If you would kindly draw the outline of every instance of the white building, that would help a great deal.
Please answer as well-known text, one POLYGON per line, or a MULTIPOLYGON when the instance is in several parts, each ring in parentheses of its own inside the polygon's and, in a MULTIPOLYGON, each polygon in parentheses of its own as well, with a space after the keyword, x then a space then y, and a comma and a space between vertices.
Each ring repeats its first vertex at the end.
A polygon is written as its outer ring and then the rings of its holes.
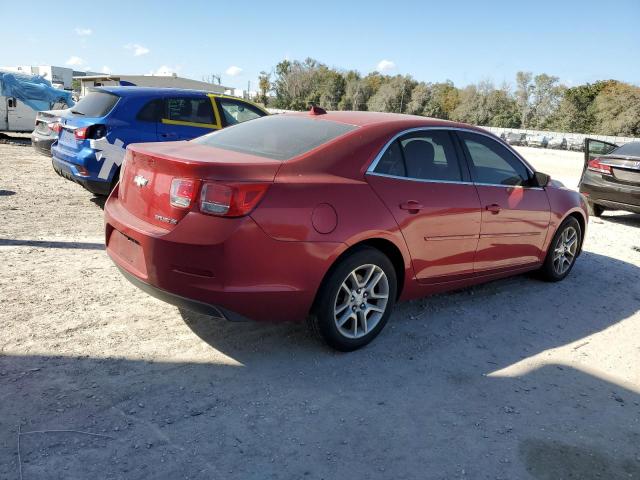
POLYGON ((98 75, 76 76, 74 78, 80 81, 81 86, 80 97, 84 96, 92 87, 107 86, 141 86, 150 87, 191 89, 202 90, 214 93, 226 94, 230 94, 233 89, 224 86, 196 80, 180 77, 174 74, 169 76, 147 75, 127 75, 105 74, 98 75))

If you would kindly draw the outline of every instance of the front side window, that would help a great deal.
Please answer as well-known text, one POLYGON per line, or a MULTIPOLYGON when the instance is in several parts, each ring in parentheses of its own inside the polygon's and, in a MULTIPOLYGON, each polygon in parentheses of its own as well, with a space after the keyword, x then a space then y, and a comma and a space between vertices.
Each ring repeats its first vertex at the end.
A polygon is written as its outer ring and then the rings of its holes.
POLYGON ((375 172, 390 175, 407 177, 414 179, 436 181, 462 181, 461 168, 449 132, 445 130, 432 130, 411 133, 403 136, 393 142, 387 149, 376 166, 375 172))
POLYGON ((264 113, 249 105, 242 102, 230 99, 219 98, 218 101, 226 126, 233 125, 258 118, 265 115, 264 113))
POLYGON ((208 97, 198 98, 168 98, 165 103, 166 107, 166 118, 169 120, 193 123, 210 124, 214 123, 213 111, 211 102, 208 97))
POLYGON ((459 132, 460 137, 468 153, 473 180, 477 183, 486 184, 512 186, 526 186, 529 181, 529 172, 523 163, 511 152, 505 147, 496 141, 486 136, 468 132, 459 132))

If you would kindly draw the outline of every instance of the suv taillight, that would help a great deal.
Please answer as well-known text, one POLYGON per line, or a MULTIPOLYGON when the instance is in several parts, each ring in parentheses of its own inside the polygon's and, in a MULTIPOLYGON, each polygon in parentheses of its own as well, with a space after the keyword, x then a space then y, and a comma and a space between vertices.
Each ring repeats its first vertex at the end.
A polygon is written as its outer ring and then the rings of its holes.
POLYGON ((86 127, 79 127, 74 130, 74 134, 75 138, 79 140, 90 139, 97 139, 102 137, 106 135, 106 126, 101 124, 97 124, 86 127))
POLYGON ((610 174, 612 173, 611 168, 610 166, 602 163, 600 158, 596 158, 591 160, 588 162, 588 170, 606 174, 610 174))
POLYGON ((254 209, 267 191, 269 183, 244 183, 224 184, 216 182, 208 182, 203 185, 200 197, 200 211, 206 214, 229 217, 235 217, 247 215, 254 209))

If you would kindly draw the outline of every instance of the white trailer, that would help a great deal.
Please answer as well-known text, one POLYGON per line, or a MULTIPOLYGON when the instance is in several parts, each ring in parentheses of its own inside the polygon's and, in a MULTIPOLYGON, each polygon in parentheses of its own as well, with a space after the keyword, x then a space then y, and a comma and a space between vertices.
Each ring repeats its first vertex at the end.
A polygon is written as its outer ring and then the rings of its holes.
POLYGON ((53 87, 49 81, 37 75, 26 74, 13 71, 0 71, 0 131, 11 132, 31 132, 34 128, 36 116, 39 110, 65 109, 74 104, 70 92, 53 87))

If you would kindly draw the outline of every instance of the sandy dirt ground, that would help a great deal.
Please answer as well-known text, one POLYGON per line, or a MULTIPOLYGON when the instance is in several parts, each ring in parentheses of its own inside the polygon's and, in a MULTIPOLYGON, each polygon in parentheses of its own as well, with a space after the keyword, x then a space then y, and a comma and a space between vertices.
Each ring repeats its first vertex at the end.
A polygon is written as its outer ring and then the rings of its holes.
MULTIPOLYGON (((452 293, 399 305, 383 333, 367 348, 347 355, 330 351, 308 335, 305 325, 230 323, 183 311, 147 296, 122 278, 103 249, 101 203, 80 187, 53 174, 49 159, 26 146, 0 143, 0 479, 570 479, 640 479, 640 215, 609 213, 589 224, 584 252, 568 279, 558 284, 543 283, 530 276, 520 276, 452 293)), ((522 152, 538 168, 574 187, 581 169, 581 154, 522 148, 522 152)))

